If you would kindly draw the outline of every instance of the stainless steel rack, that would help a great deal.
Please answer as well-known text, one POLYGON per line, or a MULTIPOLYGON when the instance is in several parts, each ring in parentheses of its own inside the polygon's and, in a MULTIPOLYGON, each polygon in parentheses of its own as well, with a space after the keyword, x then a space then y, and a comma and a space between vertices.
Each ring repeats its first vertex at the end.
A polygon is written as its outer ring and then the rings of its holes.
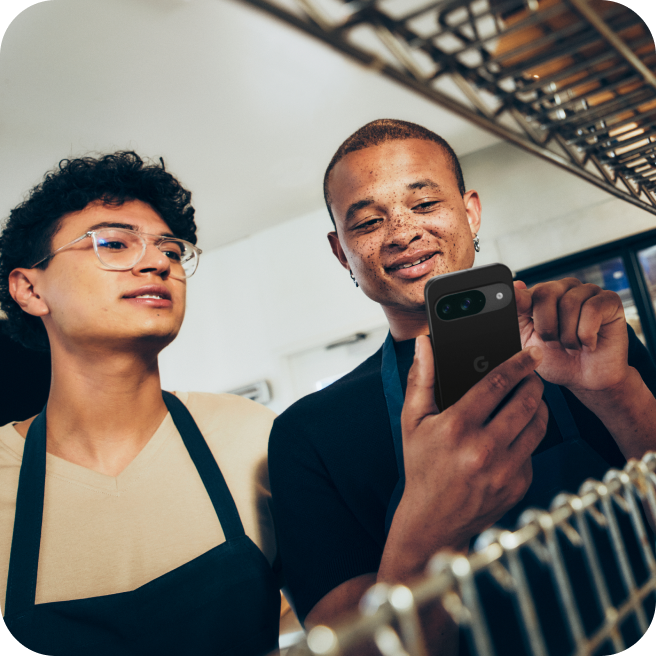
POLYGON ((469 557, 439 552, 430 562, 424 578, 411 586, 376 584, 362 598, 359 613, 338 627, 316 626, 288 652, 288 656, 346 656, 360 653, 362 645, 373 645, 382 656, 427 656, 430 652, 421 629, 420 610, 439 599, 456 623, 464 627, 471 636, 471 652, 477 656, 501 656, 495 649, 485 606, 481 602, 476 575, 486 571, 500 588, 513 597, 516 616, 526 638, 526 652, 532 656, 551 656, 543 626, 537 613, 535 591, 531 587, 520 553, 529 549, 550 573, 562 613, 562 628, 569 636, 572 647, 567 656, 593 656, 602 647, 612 646, 614 654, 627 648, 620 626, 631 616, 643 634, 651 622, 642 602, 656 590, 656 554, 640 505, 656 518, 656 453, 648 452, 641 461, 630 460, 623 470, 609 469, 602 482, 590 479, 582 484, 577 495, 560 494, 554 498, 549 512, 530 508, 520 516, 518 529, 513 532, 493 528, 480 535, 469 557), (579 551, 590 577, 590 588, 585 604, 598 604, 602 620, 593 632, 585 632, 580 603, 574 593, 570 577, 572 570, 563 554, 559 534, 579 551), (626 597, 614 606, 609 593, 607 560, 602 562, 598 545, 590 532, 593 524, 607 533, 613 557, 620 573, 626 597), (636 580, 624 537, 617 519, 622 513, 628 516, 647 576, 640 583, 636 580))
POLYGON ((345 54, 511 142, 570 171, 621 198, 656 215, 656 55, 652 36, 640 17, 623 5, 603 0, 343 0, 242 0, 320 39, 345 54))

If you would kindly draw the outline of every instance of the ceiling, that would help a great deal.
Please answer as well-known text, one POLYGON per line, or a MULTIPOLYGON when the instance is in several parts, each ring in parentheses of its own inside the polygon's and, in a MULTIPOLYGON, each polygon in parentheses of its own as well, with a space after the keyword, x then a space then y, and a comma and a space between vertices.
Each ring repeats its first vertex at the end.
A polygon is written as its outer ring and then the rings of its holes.
POLYGON ((30 187, 63 157, 130 148, 150 157, 163 156, 169 168, 192 190, 198 217, 200 246, 210 250, 322 207, 321 186, 324 168, 341 141, 367 121, 386 116, 415 121, 435 130, 451 142, 458 154, 465 155, 501 140, 405 88, 352 61, 322 43, 264 13, 233 0, 52 0, 34 5, 18 16, 7 30, 0 55, 0 214, 4 217, 30 187))

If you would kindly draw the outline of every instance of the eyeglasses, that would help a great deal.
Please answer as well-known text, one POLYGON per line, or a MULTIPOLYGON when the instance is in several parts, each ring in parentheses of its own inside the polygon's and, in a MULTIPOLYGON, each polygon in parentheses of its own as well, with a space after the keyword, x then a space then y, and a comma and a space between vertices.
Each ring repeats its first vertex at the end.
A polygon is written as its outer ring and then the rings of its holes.
POLYGON ((109 269, 118 270, 128 270, 133 268, 143 257, 146 251, 147 245, 146 237, 150 238, 154 244, 170 260, 171 276, 189 278, 194 274, 197 268, 201 249, 184 240, 176 238, 139 232, 123 228, 104 228, 97 230, 92 230, 56 250, 52 253, 36 263, 31 268, 38 266, 61 251, 91 236, 95 253, 101 264, 109 269))

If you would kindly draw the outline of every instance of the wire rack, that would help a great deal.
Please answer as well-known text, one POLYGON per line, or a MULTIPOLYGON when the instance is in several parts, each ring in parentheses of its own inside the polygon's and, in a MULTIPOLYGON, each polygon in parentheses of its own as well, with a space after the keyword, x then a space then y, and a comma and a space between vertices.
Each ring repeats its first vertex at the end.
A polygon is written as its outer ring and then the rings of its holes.
POLYGON ((604 0, 440 0, 243 0, 320 39, 349 56, 494 133, 558 165, 621 198, 656 214, 656 57, 652 36, 638 15, 622 5, 604 0))
MULTIPOLYGON (((552 656, 535 596, 544 594, 543 589, 532 586, 522 553, 529 551, 548 573, 556 594, 562 633, 567 634, 570 650, 558 652, 559 656, 590 656, 597 653, 616 653, 628 648, 621 627, 628 620, 633 620, 642 636, 652 619, 646 612, 644 602, 656 589, 656 558, 645 511, 656 517, 656 453, 650 451, 641 461, 631 460, 623 470, 609 469, 602 482, 590 479, 582 485, 577 495, 560 494, 553 501, 549 512, 533 509, 525 511, 519 519, 519 528, 513 532, 494 528, 480 535, 469 557, 439 553, 430 561, 425 578, 414 586, 376 584, 363 597, 358 615, 349 622, 336 628, 316 626, 289 652, 288 656, 333 656, 359 653, 358 647, 366 643, 374 646, 384 656, 427 656, 429 651, 420 626, 421 608, 438 600, 468 637, 471 653, 480 656, 493 656, 497 654, 488 616, 491 607, 481 602, 480 583, 483 572, 511 599, 516 622, 520 628, 526 653, 532 656, 552 656), (572 583, 572 558, 564 557, 564 545, 577 552, 584 564, 590 588, 583 604, 595 604, 600 619, 594 630, 586 630, 581 611, 582 602, 572 583), (613 603, 608 582, 611 568, 600 549, 598 535, 593 536, 593 530, 605 534, 624 593, 619 603, 613 603), (640 582, 636 576, 636 563, 644 574, 640 582), (636 545, 631 557, 626 538, 636 545), (622 520, 631 528, 621 530, 622 520)), ((486 599, 495 603, 494 594, 486 599)))

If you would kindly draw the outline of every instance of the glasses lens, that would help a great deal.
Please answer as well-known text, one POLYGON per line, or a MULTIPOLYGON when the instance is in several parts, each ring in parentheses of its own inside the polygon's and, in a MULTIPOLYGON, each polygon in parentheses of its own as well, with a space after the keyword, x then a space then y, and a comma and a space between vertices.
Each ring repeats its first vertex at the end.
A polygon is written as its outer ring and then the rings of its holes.
MULTIPOLYGON (((145 242, 137 233, 127 230, 118 228, 114 229, 109 228, 100 230, 95 233, 96 252, 101 263, 108 268, 123 270, 130 269, 139 262, 145 250, 145 242)), ((171 274, 176 277, 190 277, 196 271, 198 260, 198 252, 190 243, 177 239, 165 239, 161 241, 155 240, 157 248, 170 260, 171 274)), ((150 238, 158 236, 150 234, 150 238)))
POLYGON ((172 275, 190 277, 196 270, 198 258, 197 252, 190 243, 181 240, 167 240, 160 243, 158 247, 169 259, 171 263, 171 269, 172 275))
POLYGON ((128 269, 133 267, 142 255, 144 245, 139 236, 129 231, 120 229, 104 229, 96 232, 96 237, 95 242, 97 255, 102 264, 110 268, 121 269, 128 269))

